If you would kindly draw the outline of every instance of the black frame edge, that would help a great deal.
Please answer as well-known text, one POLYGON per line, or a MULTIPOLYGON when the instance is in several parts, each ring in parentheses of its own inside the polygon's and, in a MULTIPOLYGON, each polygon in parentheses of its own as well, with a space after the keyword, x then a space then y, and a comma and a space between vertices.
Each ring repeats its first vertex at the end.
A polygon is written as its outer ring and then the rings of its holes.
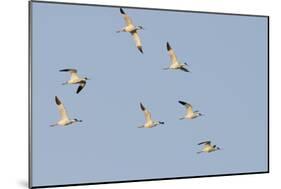
POLYGON ((107 7, 119 8, 122 7, 122 8, 135 9, 149 10, 166 11, 181 12, 198 13, 209 14, 226 15, 241 16, 260 17, 268 17, 267 15, 263 15, 247 14, 232 13, 220 12, 202 11, 185 10, 171 9, 156 8, 144 7, 125 6, 119 5, 98 4, 82 3, 67 2, 53 1, 32 0, 31 0, 30 0, 31 2, 38 3, 46 3, 53 4, 72 5, 88 6, 107 7))
POLYGON ((28 1, 28 188, 32 188, 32 1, 28 1))

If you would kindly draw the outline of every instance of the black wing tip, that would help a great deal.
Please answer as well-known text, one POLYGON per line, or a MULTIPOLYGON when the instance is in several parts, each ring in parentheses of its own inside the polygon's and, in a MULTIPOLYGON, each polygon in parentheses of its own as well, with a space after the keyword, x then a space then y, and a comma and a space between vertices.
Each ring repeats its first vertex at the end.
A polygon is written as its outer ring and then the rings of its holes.
POLYGON ((80 92, 84 87, 80 85, 79 86, 77 89, 76 94, 79 94, 80 92))
POLYGON ((180 68, 180 69, 185 72, 191 72, 189 70, 183 67, 180 68))
POLYGON ((186 102, 182 101, 178 101, 180 104, 184 105, 188 104, 186 102))
POLYGON ((68 69, 63 69, 59 70, 61 72, 65 72, 70 70, 68 69))
POLYGON ((170 50, 171 48, 171 47, 168 41, 166 44, 168 52, 170 50))
POLYGON ((120 8, 120 13, 122 14, 126 14, 122 8, 120 8))
POLYGON ((143 54, 142 46, 139 46, 137 47, 139 51, 143 54))
POLYGON ((142 111, 146 110, 145 109, 144 105, 140 102, 140 106, 142 111))
POLYGON ((55 100, 57 105, 60 105, 61 103, 61 102, 57 96, 55 96, 55 100))
POLYGON ((75 71, 75 69, 71 68, 67 68, 69 69, 62 69, 58 71, 63 72, 75 71))
POLYGON ((206 144, 210 144, 212 142, 210 141, 206 141, 198 143, 198 145, 206 144))

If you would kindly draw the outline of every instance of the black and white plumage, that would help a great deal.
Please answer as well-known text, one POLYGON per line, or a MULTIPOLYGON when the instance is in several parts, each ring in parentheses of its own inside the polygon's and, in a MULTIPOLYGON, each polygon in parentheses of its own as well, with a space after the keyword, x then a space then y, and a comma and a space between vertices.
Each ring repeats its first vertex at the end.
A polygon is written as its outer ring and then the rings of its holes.
POLYGON ((138 49, 142 54, 143 52, 141 40, 138 33, 138 30, 143 30, 143 27, 141 26, 136 26, 134 25, 132 20, 125 12, 122 8, 120 8, 120 12, 124 19, 126 26, 122 28, 123 29, 117 31, 117 33, 122 32, 127 32, 131 34, 135 42, 135 44, 138 49))
POLYGON ((166 47, 170 58, 171 64, 169 66, 169 67, 163 69, 166 70, 170 70, 168 69, 177 70, 181 70, 185 72, 191 72, 186 68, 187 64, 187 63, 182 64, 178 59, 175 53, 175 52, 170 45, 169 42, 166 43, 166 47))
POLYGON ((204 145, 202 150, 196 153, 201 153, 203 152, 208 153, 213 152, 219 150, 220 150, 222 149, 216 146, 217 145, 213 145, 212 146, 211 141, 204 141, 197 144, 200 145, 204 145))
POLYGON ((70 79, 66 82, 63 83, 63 85, 68 84, 79 84, 79 85, 76 92, 78 94, 85 86, 88 79, 89 81, 89 78, 85 77, 83 78, 78 75, 77 70, 78 69, 63 69, 58 71, 63 72, 69 72, 70 74, 70 79))
POLYGON ((156 125, 164 124, 164 122, 158 121, 154 121, 151 116, 151 114, 145 107, 142 103, 140 103, 140 107, 143 112, 144 112, 145 120, 145 124, 139 127, 140 128, 152 128, 158 126, 156 125))
POLYGON ((78 122, 82 122, 82 120, 79 120, 75 118, 76 119, 70 119, 66 110, 66 109, 60 99, 56 96, 55 97, 55 102, 57 106, 60 116, 60 120, 56 123, 50 126, 53 126, 51 127, 56 126, 65 126, 78 122))
POLYGON ((181 105, 185 106, 186 110, 186 112, 184 116, 185 117, 179 118, 182 119, 192 119, 196 118, 200 116, 203 116, 203 114, 198 111, 193 111, 192 105, 186 102, 182 101, 178 101, 181 105))

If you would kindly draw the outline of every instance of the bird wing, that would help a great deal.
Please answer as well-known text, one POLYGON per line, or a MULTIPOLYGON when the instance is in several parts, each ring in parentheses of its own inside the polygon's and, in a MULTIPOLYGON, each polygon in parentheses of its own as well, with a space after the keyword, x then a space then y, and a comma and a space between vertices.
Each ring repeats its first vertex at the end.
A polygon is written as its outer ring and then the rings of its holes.
POLYGON ((86 81, 82 81, 78 87, 76 92, 77 94, 85 87, 86 83, 86 81))
POLYGON ((211 141, 203 141, 205 142, 201 142, 197 144, 200 145, 204 144, 206 146, 207 145, 211 145, 211 141))
POLYGON ((166 46, 167 44, 167 50, 171 60, 172 64, 177 64, 177 59, 176 55, 174 51, 171 47, 169 43, 167 42, 166 46))
POLYGON ((69 118, 66 110, 63 104, 56 95, 55 98, 55 99, 58 109, 61 119, 62 120, 69 120, 69 118))
POLYGON ((132 33, 132 35, 136 45, 138 48, 142 47, 141 41, 137 31, 136 31, 132 33))
POLYGON ((188 72, 190 71, 186 68, 182 66, 180 69, 181 70, 187 72, 188 72))
POLYGON ((186 102, 182 101, 178 101, 178 102, 186 107, 187 113, 188 114, 192 114, 193 112, 192 105, 186 102))
POLYGON ((127 26, 132 25, 133 25, 132 19, 126 14, 122 8, 120 8, 120 11, 125 21, 125 23, 127 26))
POLYGON ((77 69, 63 69, 59 71, 64 72, 69 72, 71 76, 71 80, 76 80, 80 79, 80 78, 77 73, 77 69))
POLYGON ((144 112, 146 122, 152 122, 151 113, 144 107, 142 103, 140 103, 141 110, 144 112))

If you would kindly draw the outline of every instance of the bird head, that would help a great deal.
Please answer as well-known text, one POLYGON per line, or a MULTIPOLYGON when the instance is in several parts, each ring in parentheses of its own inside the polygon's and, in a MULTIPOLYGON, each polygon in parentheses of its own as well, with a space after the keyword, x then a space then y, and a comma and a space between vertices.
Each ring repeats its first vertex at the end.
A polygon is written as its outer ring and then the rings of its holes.
POLYGON ((143 30, 145 29, 141 26, 137 26, 137 28, 136 26, 137 30, 143 30))
POLYGON ((204 114, 203 114, 198 111, 193 111, 195 112, 197 116, 204 116, 204 114))
POLYGON ((215 151, 220 150, 222 149, 220 148, 215 145, 213 145, 213 147, 215 151))
POLYGON ((156 126, 157 125, 163 125, 164 123, 165 122, 158 121, 154 121, 154 125, 156 126))
POLYGON ((84 77, 85 80, 91 80, 87 77, 84 77))
POLYGON ((74 122, 82 122, 82 120, 79 120, 75 118, 74 120, 73 118, 74 122))

